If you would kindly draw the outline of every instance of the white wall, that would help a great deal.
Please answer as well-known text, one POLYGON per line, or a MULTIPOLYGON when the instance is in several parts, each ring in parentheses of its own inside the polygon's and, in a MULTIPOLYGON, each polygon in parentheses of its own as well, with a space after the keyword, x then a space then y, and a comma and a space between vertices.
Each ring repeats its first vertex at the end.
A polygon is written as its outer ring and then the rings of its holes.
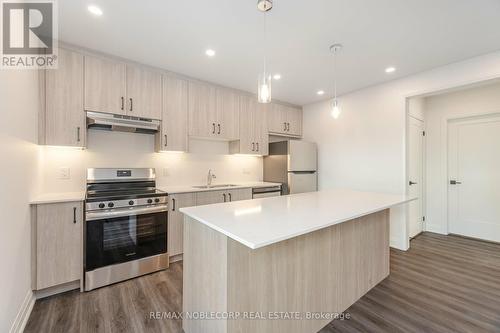
POLYGON ((58 147, 41 147, 42 155, 42 177, 41 192, 68 192, 85 190, 86 169, 96 167, 116 167, 120 168, 135 167, 154 167, 157 171, 157 185, 161 187, 167 185, 202 185, 206 183, 206 175, 210 168, 216 175, 215 183, 225 183, 239 181, 257 181, 263 179, 262 158, 254 156, 228 155, 228 146, 227 142, 213 141, 190 140, 190 153, 154 153, 154 136, 150 135, 96 130, 89 130, 88 135, 88 148, 84 150, 58 147), (70 179, 59 179, 59 169, 65 167, 70 168, 70 179))
POLYGON ((0 307, 0 332, 7 332, 12 329, 17 330, 20 326, 12 327, 19 312, 33 304, 31 285, 30 254, 31 248, 29 200, 32 194, 37 192, 37 181, 38 149, 35 143, 37 135, 38 91, 38 79, 37 72, 32 70, 22 70, 16 71, 0 70, 0 155, 2 159, 0 163, 0 229, 0 252, 2 256, 0 268, 0 284, 1 288, 0 307))
POLYGON ((447 191, 448 187, 447 180, 447 120, 477 115, 500 113, 500 82, 495 84, 487 85, 425 98, 426 138, 426 163, 425 167, 426 179, 426 230, 443 233, 448 233, 447 216, 447 191))
MULTIPOLYGON (((319 188, 346 187, 357 189, 401 193, 406 193, 406 107, 407 97, 414 96, 490 79, 500 77, 500 51, 415 75, 341 96, 339 100, 342 108, 342 113, 339 119, 335 121, 330 115, 329 110, 330 100, 304 106, 304 139, 318 142, 319 152, 319 188)), ((407 249, 409 245, 407 237, 407 209, 403 207, 391 211, 391 245, 401 249, 407 249)))

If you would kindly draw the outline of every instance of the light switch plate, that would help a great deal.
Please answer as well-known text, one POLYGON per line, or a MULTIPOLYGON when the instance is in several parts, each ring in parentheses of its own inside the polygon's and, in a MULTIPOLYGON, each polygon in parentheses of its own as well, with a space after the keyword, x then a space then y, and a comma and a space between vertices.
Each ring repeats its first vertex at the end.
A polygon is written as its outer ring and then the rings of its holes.
POLYGON ((70 179, 70 168, 66 167, 61 167, 60 169, 59 167, 57 178, 59 179, 63 179, 65 180, 70 179))

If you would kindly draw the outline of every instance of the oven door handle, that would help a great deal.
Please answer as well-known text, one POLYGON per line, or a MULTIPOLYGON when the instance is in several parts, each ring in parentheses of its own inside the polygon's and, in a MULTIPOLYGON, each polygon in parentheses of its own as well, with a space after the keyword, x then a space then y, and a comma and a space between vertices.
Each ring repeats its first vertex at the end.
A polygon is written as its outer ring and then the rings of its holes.
POLYGON ((86 221, 92 221, 96 220, 113 218, 117 217, 132 216, 144 214, 163 212, 168 211, 168 205, 158 205, 158 206, 138 208, 137 207, 118 209, 110 210, 106 211, 86 212, 86 221))

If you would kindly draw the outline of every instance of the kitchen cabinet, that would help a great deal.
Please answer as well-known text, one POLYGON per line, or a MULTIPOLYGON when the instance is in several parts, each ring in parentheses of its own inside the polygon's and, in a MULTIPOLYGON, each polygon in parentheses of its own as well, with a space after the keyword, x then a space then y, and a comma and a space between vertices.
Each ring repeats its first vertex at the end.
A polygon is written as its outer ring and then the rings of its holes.
POLYGON ((298 137, 302 136, 302 109, 275 103, 272 103, 268 113, 268 119, 269 133, 277 135, 290 136, 298 137))
POLYGON ((159 141, 157 146, 157 150, 162 151, 187 151, 188 147, 188 81, 168 76, 163 76, 163 98, 161 135, 159 135, 159 141))
POLYGON ((189 135, 195 137, 209 138, 225 140, 233 140, 238 138, 239 134, 239 95, 229 89, 221 88, 207 84, 195 82, 189 82, 189 135))
POLYGON ((245 188, 241 189, 235 189, 227 191, 228 195, 228 201, 232 201, 247 200, 252 199, 252 189, 250 188, 245 188))
POLYGON ((244 188, 242 189, 219 190, 213 191, 208 191, 200 192, 196 193, 196 206, 218 203, 229 202, 243 200, 252 199, 252 188, 244 188))
POLYGON ((126 65, 123 63, 97 57, 85 56, 85 69, 84 102, 86 111, 92 111, 126 115, 126 107, 126 65))
POLYGON ((175 194, 169 195, 169 205, 170 209, 168 215, 168 242, 167 244, 169 256, 172 257, 183 253, 183 231, 184 215, 178 210, 183 207, 196 206, 196 197, 195 193, 184 193, 182 194, 175 194))
POLYGON ((83 272, 83 257, 82 250, 83 246, 82 242, 83 232, 83 201, 73 202, 55 203, 32 205, 32 212, 32 286, 33 290, 38 290, 76 281, 81 279, 83 272))
POLYGON ((247 154, 268 155, 268 143, 269 141, 267 123, 267 115, 269 104, 265 104, 259 103, 254 97, 248 96, 240 96, 240 115, 239 119, 240 123, 240 136, 239 140, 230 143, 230 153, 235 154, 247 154))
POLYGON ((40 120, 40 143, 48 145, 59 146, 85 147, 86 137, 86 125, 85 114, 83 108, 83 83, 84 59, 82 55, 68 50, 59 49, 58 56, 58 69, 45 70, 42 74, 44 78, 41 89, 45 89, 45 104, 43 110, 43 115, 40 120))
POLYGON ((141 117, 151 119, 161 119, 162 105, 162 77, 160 73, 134 66, 127 65, 126 78, 127 104, 127 115, 141 117))
POLYGON ((100 58, 85 55, 84 106, 86 111, 92 111, 124 115, 155 119, 161 119, 161 74, 139 67, 108 59, 100 58))

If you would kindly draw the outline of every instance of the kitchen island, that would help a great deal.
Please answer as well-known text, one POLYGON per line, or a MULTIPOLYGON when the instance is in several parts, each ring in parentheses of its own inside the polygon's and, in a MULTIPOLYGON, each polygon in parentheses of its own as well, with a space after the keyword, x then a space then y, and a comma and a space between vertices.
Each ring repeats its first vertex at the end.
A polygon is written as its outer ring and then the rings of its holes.
POLYGON ((183 328, 186 333, 208 332, 316 332, 340 314, 382 280, 389 275, 389 208, 411 201, 407 196, 345 190, 328 190, 286 196, 184 208, 179 211, 185 214, 184 229, 183 295, 183 328))

